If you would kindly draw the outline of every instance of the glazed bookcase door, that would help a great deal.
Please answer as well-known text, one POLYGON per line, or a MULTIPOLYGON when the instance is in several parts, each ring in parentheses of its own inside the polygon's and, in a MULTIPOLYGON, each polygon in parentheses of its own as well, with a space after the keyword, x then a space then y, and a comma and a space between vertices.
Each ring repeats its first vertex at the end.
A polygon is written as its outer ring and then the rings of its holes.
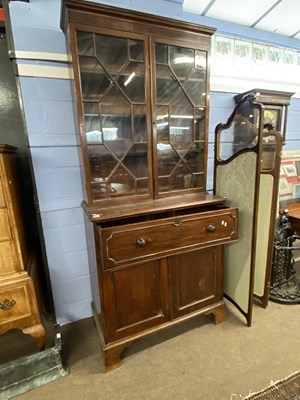
POLYGON ((86 174, 86 182, 89 202, 106 201, 131 197, 150 197, 152 192, 151 179, 151 153, 149 137, 149 75, 147 66, 148 62, 148 42, 146 36, 134 34, 124 36, 122 32, 111 31, 107 29, 99 31, 87 31, 79 25, 74 33, 77 58, 74 63, 80 86, 78 95, 80 99, 79 115, 81 132, 81 138, 86 174))
POLYGON ((156 37, 152 42, 152 53, 154 57, 153 73, 155 77, 155 89, 153 105, 156 131, 153 151, 156 181, 156 194, 159 196, 176 192, 195 190, 205 190, 206 162, 206 155, 207 123, 206 119, 207 111, 208 74, 207 67, 209 59, 209 48, 202 48, 192 47, 190 43, 184 44, 168 39, 168 42, 156 37))
POLYGON ((215 181, 215 194, 227 197, 229 206, 232 201, 239 209, 239 241, 228 245, 224 250, 224 293, 237 307, 246 318, 249 326, 251 325, 255 270, 256 238, 258 206, 258 190, 260 182, 261 138, 260 132, 262 124, 262 108, 248 100, 239 103, 225 125, 220 123, 216 128, 215 181))
POLYGON ((107 29, 92 28, 77 24, 71 32, 71 38, 76 56, 74 60, 75 79, 77 83, 78 109, 80 124, 82 149, 89 205, 99 202, 110 204, 135 199, 157 198, 184 193, 205 191, 206 182, 208 91, 208 67, 210 55, 210 44, 199 44, 193 42, 107 29))

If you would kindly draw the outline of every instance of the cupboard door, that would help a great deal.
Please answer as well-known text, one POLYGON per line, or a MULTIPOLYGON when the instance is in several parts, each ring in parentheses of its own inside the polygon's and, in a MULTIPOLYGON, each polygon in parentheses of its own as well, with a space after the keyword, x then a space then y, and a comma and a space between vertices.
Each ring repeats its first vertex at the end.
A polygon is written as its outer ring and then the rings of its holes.
POLYGON ((169 257, 170 279, 172 287, 172 318, 176 318, 194 312, 223 299, 223 246, 216 246, 203 249, 178 255, 169 257))
POLYGON ((166 259, 161 259, 130 266, 120 269, 104 272, 103 279, 104 302, 103 306, 106 316, 108 339, 110 341, 119 339, 148 329, 163 323, 169 319, 167 310, 168 306, 167 265, 166 259))

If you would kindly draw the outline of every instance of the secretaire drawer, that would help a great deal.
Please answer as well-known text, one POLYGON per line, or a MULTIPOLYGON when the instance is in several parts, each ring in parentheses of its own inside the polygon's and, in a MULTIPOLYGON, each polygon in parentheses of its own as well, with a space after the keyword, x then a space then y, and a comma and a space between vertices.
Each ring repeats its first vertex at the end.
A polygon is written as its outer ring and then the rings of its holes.
POLYGON ((147 258, 151 258, 165 254, 172 254, 182 250, 188 250, 200 247, 226 243, 237 239, 237 218, 238 210, 235 208, 225 208, 225 209, 161 219, 147 222, 103 228, 99 227, 99 231, 102 249, 102 253, 104 256, 104 268, 110 268, 119 264, 147 258))

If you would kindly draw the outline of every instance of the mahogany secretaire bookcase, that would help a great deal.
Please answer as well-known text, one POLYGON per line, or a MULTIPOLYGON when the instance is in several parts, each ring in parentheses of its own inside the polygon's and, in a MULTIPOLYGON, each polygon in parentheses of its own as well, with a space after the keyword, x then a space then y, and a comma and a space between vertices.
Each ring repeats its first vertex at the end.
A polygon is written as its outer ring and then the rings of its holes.
POLYGON ((213 313, 217 324, 226 318, 226 308, 223 299, 223 244, 237 240, 237 208, 225 206, 225 198, 206 193, 209 97, 209 71, 211 40, 213 29, 183 22, 77 0, 65 0, 62 16, 62 25, 70 44, 74 69, 78 123, 80 132, 86 197, 82 204, 93 226, 97 259, 97 272, 91 271, 93 294, 93 309, 104 353, 106 371, 119 365, 121 351, 138 339, 169 327, 201 314, 213 313))

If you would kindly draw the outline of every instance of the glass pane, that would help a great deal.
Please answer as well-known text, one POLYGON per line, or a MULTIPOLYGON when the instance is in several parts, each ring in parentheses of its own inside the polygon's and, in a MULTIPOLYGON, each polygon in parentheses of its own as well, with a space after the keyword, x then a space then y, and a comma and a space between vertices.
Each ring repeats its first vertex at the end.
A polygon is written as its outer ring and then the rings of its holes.
POLYGON ((155 60, 157 64, 168 64, 168 46, 163 44, 156 44, 155 49, 155 60))
POLYGON ((116 87, 112 87, 108 94, 104 96, 101 106, 102 114, 102 121, 104 141, 105 145, 120 159, 124 156, 132 145, 133 140, 132 139, 131 112, 130 105, 122 93, 116 87))
POLYGON ((204 149, 202 144, 201 143, 198 143, 194 144, 193 148, 188 151, 184 156, 184 158, 183 158, 187 165, 193 173, 197 173, 205 171, 204 170, 204 164, 205 160, 204 155, 204 149))
POLYGON ((129 41, 129 48, 130 58, 131 60, 140 61, 144 61, 144 44, 142 41, 130 40, 129 41))
POLYGON ((161 107, 157 107, 157 122, 156 126, 157 130, 157 141, 160 142, 169 142, 169 116, 168 107, 163 106, 161 107))
POLYGON ((222 128, 218 138, 219 152, 218 156, 220 160, 225 160, 242 150, 255 147, 257 143, 257 139, 259 123, 259 117, 260 115, 258 109, 247 100, 236 112, 232 121, 232 122, 228 128, 222 128))
POLYGON ((203 188, 204 186, 204 175, 202 174, 194 174, 194 180, 193 187, 196 188, 203 188))
POLYGON ((262 158, 261 169, 266 171, 270 171, 274 169, 276 160, 276 152, 277 148, 276 143, 277 139, 275 135, 269 134, 264 134, 263 138, 262 151, 262 158))
POLYGON ((110 151, 119 159, 122 159, 128 151, 132 144, 132 141, 129 139, 105 139, 105 144, 110 151))
POLYGON ((196 108, 195 111, 195 116, 194 131, 194 135, 195 141, 204 141, 205 139, 205 132, 206 122, 205 113, 205 109, 201 108, 196 108))
POLYGON ((170 190, 177 190, 190 188, 192 183, 192 176, 191 172, 183 162, 180 162, 176 167, 172 173, 170 179, 170 190))
POLYGON ((102 68, 95 57, 81 57, 79 58, 82 95, 84 100, 96 100, 100 98, 105 92, 110 85, 110 81, 102 68))
POLYGON ((196 50, 195 53, 195 68, 197 69, 206 70, 207 68, 207 53, 203 51, 196 50))
POLYGON ((148 190, 149 184, 148 179, 141 179, 137 180, 137 194, 140 195, 147 194, 149 190, 149 188, 148 190))
POLYGON ((98 142, 101 143, 102 141, 102 132, 100 122, 99 108, 99 104, 97 103, 84 103, 84 115, 86 134, 86 138, 88 143, 94 142, 98 142))
POLYGON ((194 71, 187 82, 183 85, 189 97, 195 106, 205 106, 206 100, 206 72, 204 71, 194 71))
POLYGON ((205 108, 206 102, 206 65, 207 53, 202 51, 183 47, 162 45, 156 44, 156 74, 157 96, 156 103, 157 116, 156 120, 157 136, 158 182, 159 192, 175 191, 191 188, 203 187, 203 177, 199 178, 205 169, 205 150, 203 146, 206 132, 205 108), (169 184, 166 180, 169 175, 169 184))
POLYGON ((91 181, 95 183, 97 182, 101 182, 109 177, 113 170, 117 166, 117 162, 109 152, 103 145, 88 145, 88 152, 90 163, 91 181))
POLYGON ((135 183, 133 178, 126 169, 121 166, 120 165, 117 169, 108 180, 109 186, 109 197, 122 197, 131 195, 135 194, 135 183))
POLYGON ((80 49, 79 64, 81 79, 85 126, 88 146, 87 150, 90 163, 91 191, 93 200, 99 200, 125 196, 135 196, 149 193, 148 164, 148 127, 145 89, 144 42, 142 41, 92 34, 78 33, 78 45, 80 49))
POLYGON ((191 146, 193 139, 194 110, 190 102, 184 93, 182 89, 180 89, 179 94, 175 97, 170 106, 170 142, 176 151, 180 152, 185 151, 191 146))
POLYGON ((140 143, 142 144, 137 144, 132 146, 132 147, 126 156, 123 162, 123 163, 135 178, 144 178, 148 177, 147 154, 147 144, 144 144, 140 143))
POLYGON ((94 55, 93 36, 93 34, 85 32, 77 32, 77 44, 78 54, 85 55, 94 55))
POLYGON ((100 183, 96 183, 92 182, 91 186, 92 196, 93 200, 99 200, 108 199, 108 194, 109 192, 108 187, 108 183, 105 181, 104 181, 100 183))
POLYGON ((144 64, 136 63, 130 63, 122 72, 118 80, 119 85, 129 98, 131 102, 141 103, 145 102, 145 91, 144 68, 144 64))
POLYGON ((99 35, 95 35, 96 54, 100 62, 112 76, 116 76, 128 60, 127 47, 127 39, 111 37, 99 35))
POLYGON ((126 116, 131 115, 131 108, 129 102, 124 95, 117 86, 113 85, 110 89, 102 99, 101 104, 101 110, 102 114, 110 115, 114 115, 122 117, 126 116))
POLYGON ((169 192, 170 191, 169 186, 169 177, 158 177, 158 189, 159 193, 169 192))
POLYGON ((180 89, 177 95, 173 100, 170 106, 171 119, 172 118, 179 118, 189 120, 193 120, 194 114, 194 108, 188 98, 185 94, 182 89, 180 89))
POLYGON ((163 144, 161 143, 157 145, 158 167, 158 176, 161 176, 170 175, 172 171, 173 171, 180 159, 179 155, 176 152, 172 147, 172 146, 168 144, 163 144))
POLYGON ((193 141, 192 133, 193 131, 193 117, 187 116, 186 117, 174 116, 171 115, 170 136, 170 142, 174 148, 178 153, 185 152, 192 145, 193 141))
POLYGON ((280 123, 280 110, 278 109, 265 109, 263 113, 264 119, 264 130, 270 131, 271 130, 280 130, 279 121, 280 123))
POLYGON ((146 143, 147 141, 147 123, 146 112, 146 108, 143 104, 139 106, 133 106, 133 113, 134 133, 134 142, 137 143, 142 142, 146 143))
POLYGON ((157 102, 159 104, 168 104, 173 98, 176 94, 180 86, 173 74, 169 71, 168 67, 158 66, 156 68, 156 80, 157 102))
POLYGON ((175 74, 180 81, 185 81, 190 74, 194 67, 195 62, 194 55, 194 50, 189 49, 181 47, 176 47, 170 46, 170 65, 175 74))

